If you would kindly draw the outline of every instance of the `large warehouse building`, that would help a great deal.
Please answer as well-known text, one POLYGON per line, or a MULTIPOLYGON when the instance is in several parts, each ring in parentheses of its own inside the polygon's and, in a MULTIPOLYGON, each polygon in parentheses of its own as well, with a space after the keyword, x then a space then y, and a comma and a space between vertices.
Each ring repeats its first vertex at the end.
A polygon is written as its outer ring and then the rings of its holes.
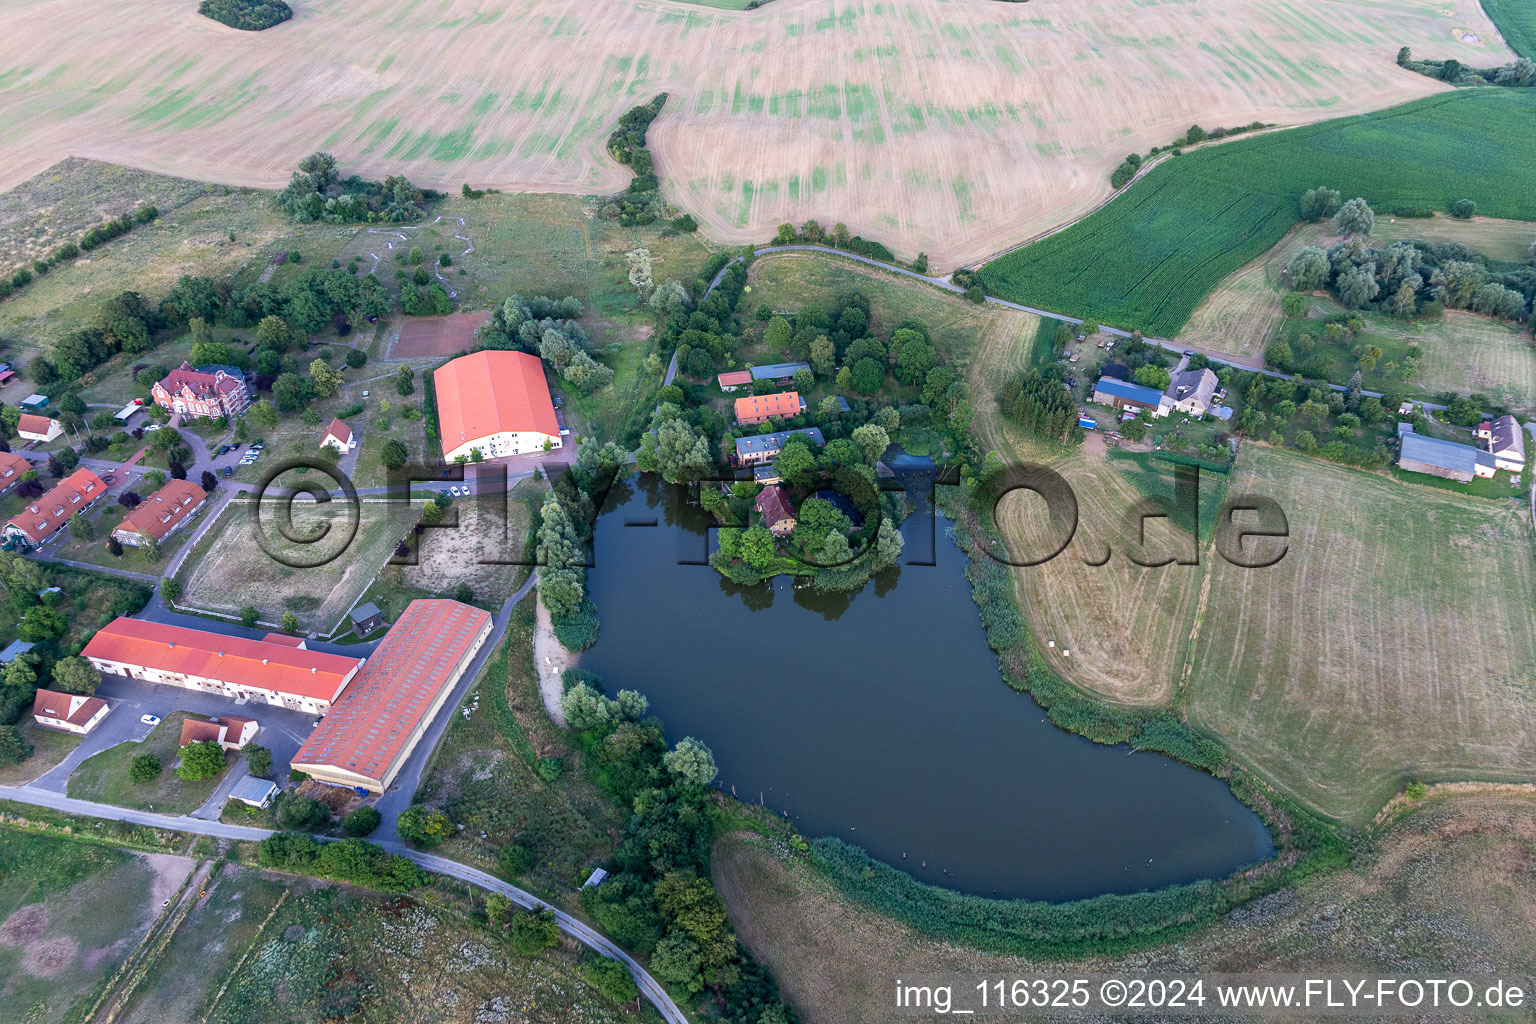
POLYGON ((363 660, 318 652, 281 643, 247 639, 119 616, 95 634, 80 653, 100 672, 274 705, 318 715, 326 714, 363 665, 363 660))
POLYGON ((292 766, 321 781, 381 793, 388 788, 491 632, 492 615, 480 609, 451 600, 421 599, 409 604, 350 686, 292 759, 292 766))
POLYGON ((562 447, 560 429, 540 358, 528 353, 498 350, 483 350, 450 361, 433 373, 443 453, 447 461, 470 457, 475 448, 487 459, 562 447))

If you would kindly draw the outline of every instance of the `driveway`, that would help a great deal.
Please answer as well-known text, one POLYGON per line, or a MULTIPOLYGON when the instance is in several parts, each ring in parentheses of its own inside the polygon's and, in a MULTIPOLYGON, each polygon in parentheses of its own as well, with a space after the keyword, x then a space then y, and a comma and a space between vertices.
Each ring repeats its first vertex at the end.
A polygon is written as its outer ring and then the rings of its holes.
POLYGON ((96 754, 124 742, 144 740, 155 727, 139 721, 143 711, 107 697, 104 686, 98 689, 98 694, 108 700, 111 710, 92 732, 83 738, 71 753, 56 766, 31 783, 32 787, 60 794, 66 793, 68 776, 83 762, 96 754))

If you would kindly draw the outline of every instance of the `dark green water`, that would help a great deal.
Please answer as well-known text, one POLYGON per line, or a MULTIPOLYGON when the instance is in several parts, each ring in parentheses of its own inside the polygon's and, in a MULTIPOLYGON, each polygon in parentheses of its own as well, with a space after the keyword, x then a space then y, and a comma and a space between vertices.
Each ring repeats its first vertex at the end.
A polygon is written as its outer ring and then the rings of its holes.
POLYGON ((853 596, 826 597, 778 579, 771 587, 737 588, 706 566, 677 564, 702 554, 704 521, 666 486, 644 479, 615 493, 599 521, 590 585, 602 622, 601 640, 580 663, 603 677, 609 693, 628 687, 645 693, 673 740, 692 734, 713 748, 723 789, 787 814, 804 835, 836 835, 927 882, 985 895, 1063 900, 1224 876, 1273 853, 1267 829, 1220 781, 1165 757, 1094 744, 1051 726, 1033 700, 1004 684, 963 577, 964 559, 939 522, 934 543, 920 514, 906 523, 907 558, 932 556, 935 566, 906 565, 853 596))

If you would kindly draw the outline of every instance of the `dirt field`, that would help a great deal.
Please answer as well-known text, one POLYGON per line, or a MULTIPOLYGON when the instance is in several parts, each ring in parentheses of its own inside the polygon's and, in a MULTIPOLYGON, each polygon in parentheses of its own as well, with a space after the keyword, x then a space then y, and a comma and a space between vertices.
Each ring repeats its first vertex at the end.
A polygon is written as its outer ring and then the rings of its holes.
POLYGON ((1368 0, 1306 0, 1285 6, 1220 1, 1145 6, 1120 0, 1030 4, 782 0, 740 14, 658 2, 522 0, 488 10, 478 0, 351 2, 302 7, 294 20, 262 33, 237 32, 201 17, 182 0, 150 0, 107 15, 94 0, 53 0, 0 11, 0 37, 13 41, 0 95, 0 187, 19 182, 66 155, 83 155, 195 178, 274 187, 283 185, 298 158, 319 147, 336 152, 349 172, 406 174, 422 184, 456 192, 463 181, 509 189, 590 193, 621 189, 630 176, 603 153, 604 138, 622 110, 663 90, 675 96, 653 129, 657 163, 670 195, 718 238, 738 241, 766 237, 781 221, 840 221, 908 256, 926 249, 937 268, 976 259, 1081 214, 1108 194, 1107 174, 1125 153, 1168 142, 1191 124, 1291 123, 1384 107, 1443 87, 1392 63, 1399 46, 1484 67, 1510 56, 1475 0, 1399 0, 1389 19, 1368 0), (1471 28, 1484 43, 1456 42, 1452 27, 1471 28))
POLYGON ((1275 567, 1251 571, 1214 561, 1209 599, 1192 653, 1188 711, 1192 721, 1223 736, 1238 759, 1252 763, 1272 782, 1325 813, 1359 826, 1408 780, 1481 779, 1525 782, 1536 776, 1536 718, 1530 690, 1536 658, 1536 627, 1528 611, 1536 599, 1536 561, 1530 528, 1516 506, 1406 484, 1255 445, 1246 445, 1233 475, 1232 492, 1275 495, 1291 524, 1288 554, 1275 567))
POLYGON ((1520 894, 1529 888, 1531 847, 1536 841, 1536 795, 1430 797, 1420 809, 1362 852, 1352 866, 1265 897, 1185 940, 1120 959, 1054 963, 983 954, 932 940, 850 903, 801 863, 782 859, 754 839, 735 834, 715 846, 713 875, 742 941, 774 971, 788 998, 807 1024, 853 1021, 882 1024, 911 1019, 891 1012, 891 986, 898 973, 983 972, 1009 977, 1035 970, 1151 973, 1206 972, 1342 973, 1393 976, 1433 976, 1449 967, 1524 976, 1536 955, 1536 910, 1520 894))
POLYGON ((402 566, 398 573, 403 584, 420 590, 451 594, 460 583, 468 583, 477 599, 498 603, 508 597, 526 577, 531 567, 515 563, 525 561, 530 510, 522 497, 542 490, 543 485, 520 484, 515 494, 508 494, 504 506, 491 495, 453 502, 447 516, 459 515, 458 529, 430 529, 423 534, 416 566, 402 566))
POLYGON ((461 313, 442 316, 403 318, 398 337, 390 351, 390 359, 404 359, 452 355, 473 348, 475 340, 474 332, 487 321, 489 313, 461 313))

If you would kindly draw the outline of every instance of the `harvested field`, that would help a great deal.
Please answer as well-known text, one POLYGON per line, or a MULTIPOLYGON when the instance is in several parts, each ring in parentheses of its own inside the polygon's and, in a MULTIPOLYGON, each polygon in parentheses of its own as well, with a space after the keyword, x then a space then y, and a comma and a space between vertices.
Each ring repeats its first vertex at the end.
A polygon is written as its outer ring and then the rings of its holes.
POLYGON ((1524 263, 1530 259, 1530 246, 1536 242, 1536 224, 1528 220, 1511 220, 1480 216, 1467 219, 1460 219, 1437 213, 1433 218, 1395 218, 1379 216, 1372 234, 1372 246, 1383 247, 1399 240, 1425 240, 1439 242, 1456 242, 1477 250, 1492 259, 1524 263))
POLYGON ((475 331, 489 319, 489 313, 462 313, 440 316, 403 318, 398 337, 390 351, 390 359, 402 359, 448 356, 472 349, 475 343, 475 331))
POLYGON ((278 187, 300 157, 317 148, 334 151, 349 171, 405 174, 422 184, 456 192, 463 181, 511 189, 594 193, 622 189, 630 176, 603 152, 606 135, 623 110, 664 90, 675 96, 653 128, 657 166, 669 194, 715 236, 739 242, 764 237, 781 221, 841 221, 907 255, 926 249, 938 267, 973 259, 1081 214, 1108 194, 1107 174, 1126 152, 1165 143, 1190 126, 1299 121, 1384 107, 1444 88, 1392 63, 1398 47, 1490 65, 1510 56, 1475 0, 1399 0, 1389 17, 1368 0, 1304 0, 1280 7, 1255 2, 1140 5, 1120 0, 1024 7, 984 3, 781 0, 741 13, 631 0, 520 0, 488 10, 478 0, 338 2, 304 8, 293 20, 261 33, 235 32, 201 17, 182 0, 151 0, 106 14, 95 0, 50 0, 0 12, 0 35, 14 43, 0 87, 0 185, 16 183, 70 153, 206 179, 278 187), (1485 41, 1475 46, 1452 42, 1451 27, 1474 29, 1485 41))
POLYGON ((1244 448, 1231 484, 1233 492, 1274 495, 1289 517, 1289 553, 1271 569, 1249 570, 1214 561, 1209 599, 1191 654, 1187 712, 1192 722, 1222 736, 1235 756, 1304 803, 1351 825, 1362 825, 1408 780, 1472 779, 1527 782, 1536 779, 1536 709, 1530 695, 1536 672, 1536 624, 1528 612, 1536 598, 1536 561, 1530 528, 1519 506, 1417 486, 1252 444, 1244 448))
POLYGON ((1439 320, 1426 323, 1419 341, 1423 352, 1416 381, 1427 393, 1481 393, 1510 406, 1526 416, 1536 411, 1536 350, 1529 335, 1517 326, 1501 320, 1459 311, 1449 311, 1439 320))
MULTIPOLYGON (((802 861, 771 850, 766 841, 738 832, 717 843, 712 860, 714 878, 742 942, 770 967, 805 1024, 903 1021, 890 1010, 891 979, 904 971, 988 973, 1000 977, 1027 976, 1035 971, 1124 973, 1269 972, 1433 977, 1451 965, 1471 965, 1509 977, 1525 975, 1536 956, 1536 909, 1520 895, 1529 888, 1530 850, 1536 842, 1536 795, 1510 794, 1431 796, 1416 812, 1367 845, 1349 868, 1310 878, 1236 910, 1221 921, 1179 941, 1129 956, 1062 963, 981 953, 925 937, 842 896, 802 861)), ((1472 1021, 1481 1017, 1446 1015, 1445 1020, 1472 1021)))

